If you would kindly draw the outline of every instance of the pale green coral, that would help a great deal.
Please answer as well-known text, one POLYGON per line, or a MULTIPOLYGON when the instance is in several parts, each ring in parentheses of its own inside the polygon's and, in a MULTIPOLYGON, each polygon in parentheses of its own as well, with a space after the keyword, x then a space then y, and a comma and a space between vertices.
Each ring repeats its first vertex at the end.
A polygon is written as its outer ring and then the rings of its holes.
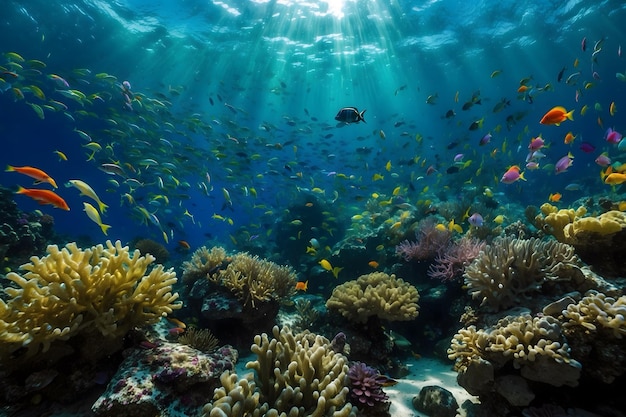
POLYGON ((460 372, 465 372, 471 368, 470 364, 485 360, 492 364, 495 369, 500 369, 510 362, 515 369, 521 369, 521 375, 532 380, 548 383, 556 386, 565 385, 575 386, 580 375, 581 365, 570 356, 570 349, 561 331, 560 322, 552 317, 533 317, 529 315, 521 316, 509 316, 502 319, 491 329, 478 329, 474 326, 470 326, 466 329, 461 329, 454 337, 448 350, 448 357, 455 361, 455 369, 460 372))
POLYGON ((172 292, 172 286, 176 281, 176 273, 171 269, 166 271, 161 264, 147 271, 154 259, 152 255, 141 256, 137 250, 132 253, 118 241, 114 244, 107 240, 106 246, 98 245, 82 251, 74 242, 61 249, 54 245, 47 248, 48 255, 42 258, 32 257, 30 263, 21 266, 22 270, 29 271, 22 275, 12 272, 6 276, 19 287, 4 289, 11 298, 6 302, 0 299, 0 360, 21 347, 27 347, 29 355, 48 350, 51 343, 57 340, 67 340, 86 329, 97 332, 106 337, 121 337, 133 327, 153 323, 182 305, 175 302, 179 295, 172 292))
POLYGON ((395 276, 380 272, 376 272, 360 276, 357 280, 349 281, 334 288, 331 296, 325 305, 331 310, 336 310, 344 317, 352 321, 363 323, 371 316, 376 316, 382 319, 393 321, 398 320, 406 321, 416 318, 419 312, 418 302, 419 298, 418 290, 414 286, 395 276))
POLYGON ((553 241, 543 241, 534 238, 527 240, 506 237, 496 239, 492 244, 487 246, 465 270, 464 276, 466 285, 472 297, 481 300, 481 304, 498 311, 519 304, 533 293, 538 291, 545 281, 566 280, 570 279, 580 262, 574 252, 574 248, 568 245, 553 241))
POLYGON ((626 296, 622 296, 618 298, 611 297, 596 291, 590 289, 578 303, 568 305, 567 309, 563 310, 563 315, 567 320, 564 324, 565 328, 581 327, 593 332, 597 332, 599 328, 608 330, 615 338, 620 339, 626 335, 626 296))
POLYGON ((334 352, 328 340, 322 336, 305 333, 294 335, 286 327, 281 330, 276 325, 273 329, 273 340, 266 334, 256 336, 251 351, 257 355, 257 360, 250 362, 245 366, 256 371, 242 379, 233 374, 224 373, 221 378, 222 387, 215 390, 213 402, 206 405, 203 409, 203 417, 259 417, 263 416, 284 417, 354 417, 356 410, 347 400, 348 390, 348 371, 347 358, 341 354, 334 352))

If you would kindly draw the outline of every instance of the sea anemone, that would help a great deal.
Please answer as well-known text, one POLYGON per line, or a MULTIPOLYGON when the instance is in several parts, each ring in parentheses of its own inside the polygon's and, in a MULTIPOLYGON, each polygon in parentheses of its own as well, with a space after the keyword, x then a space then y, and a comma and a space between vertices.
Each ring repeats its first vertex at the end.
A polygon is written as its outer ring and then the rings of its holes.
POLYGON ((365 407, 370 408, 384 403, 388 400, 388 396, 383 392, 382 387, 383 381, 387 378, 381 375, 377 370, 360 362, 356 362, 349 368, 348 375, 350 379, 350 394, 351 402, 361 408, 365 407))
POLYGON ((204 329, 188 328, 186 332, 179 336, 178 342, 182 344, 188 345, 196 349, 206 353, 212 353, 219 345, 219 341, 210 330, 204 329))

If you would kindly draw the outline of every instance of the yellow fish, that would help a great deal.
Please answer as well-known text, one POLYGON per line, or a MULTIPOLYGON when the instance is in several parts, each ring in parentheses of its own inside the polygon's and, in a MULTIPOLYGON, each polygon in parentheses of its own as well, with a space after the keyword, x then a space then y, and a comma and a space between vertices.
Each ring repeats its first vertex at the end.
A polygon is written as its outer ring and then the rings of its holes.
POLYGON ((84 210, 89 218, 101 228, 102 231, 106 236, 108 229, 112 226, 103 224, 99 214, 96 208, 89 203, 83 202, 84 210))

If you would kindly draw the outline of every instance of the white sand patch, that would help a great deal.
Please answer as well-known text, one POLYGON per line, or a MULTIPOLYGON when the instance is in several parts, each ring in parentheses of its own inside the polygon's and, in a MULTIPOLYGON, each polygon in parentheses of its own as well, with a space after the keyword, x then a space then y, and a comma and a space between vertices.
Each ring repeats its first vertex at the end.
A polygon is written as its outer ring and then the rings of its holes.
POLYGON ((456 380, 457 374, 452 368, 452 362, 443 362, 439 359, 427 358, 413 359, 406 363, 411 373, 408 376, 398 380, 398 384, 391 387, 384 388, 385 393, 388 395, 391 402, 390 412, 391 416, 397 416, 410 417, 414 416, 427 417, 426 415, 415 410, 412 404, 412 400, 419 392, 422 387, 427 386, 434 385, 442 387, 450 391, 454 396, 460 407, 463 402, 469 399, 473 402, 478 402, 477 397, 472 396, 459 386, 456 380))

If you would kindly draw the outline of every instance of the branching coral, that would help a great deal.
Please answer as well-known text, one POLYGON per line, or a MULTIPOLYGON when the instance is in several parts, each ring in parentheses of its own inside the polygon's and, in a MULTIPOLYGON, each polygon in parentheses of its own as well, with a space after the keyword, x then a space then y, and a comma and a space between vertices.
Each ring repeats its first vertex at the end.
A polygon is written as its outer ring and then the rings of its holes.
POLYGON ((327 308, 331 310, 336 310, 349 320, 361 323, 365 323, 370 316, 374 316, 391 321, 398 320, 411 320, 417 317, 419 295, 417 289, 412 285, 395 276, 380 272, 360 276, 357 280, 349 281, 336 287, 326 304, 327 308))
POLYGON ((580 262, 571 246, 553 241, 542 241, 534 238, 527 240, 506 237, 496 239, 493 243, 485 248, 479 255, 465 270, 464 279, 471 295, 482 300, 482 305, 487 305, 494 310, 501 310, 516 305, 541 287, 546 280, 567 280, 573 268, 577 268, 580 262))
POLYGON ((21 269, 28 271, 23 276, 13 272, 6 276, 20 288, 8 288, 4 291, 12 298, 7 302, 0 300, 0 359, 22 346, 28 348, 28 355, 34 355, 41 348, 45 352, 55 340, 67 340, 85 329, 96 330, 105 337, 121 337, 134 327, 156 322, 182 305, 175 302, 179 294, 172 294, 172 286, 176 281, 175 271, 164 269, 162 265, 157 265, 146 275, 149 266, 155 260, 152 255, 141 256, 137 250, 132 253, 118 241, 114 245, 108 240, 106 246, 98 245, 83 251, 73 242, 60 249, 55 245, 47 248, 48 255, 42 258, 32 256, 30 264, 22 265, 21 269))
POLYGON ((464 236, 456 242, 452 244, 445 250, 437 256, 434 263, 430 267, 427 275, 431 278, 438 279, 442 281, 451 281, 461 277, 465 269, 478 255, 485 247, 485 243, 477 239, 469 238, 464 236))
POLYGON ((225 373, 221 376, 222 387, 215 390, 213 402, 206 405, 203 409, 203 417, 259 417, 263 416, 274 417, 282 416, 297 417, 345 417, 354 416, 356 411, 347 400, 348 393, 347 360, 342 354, 333 351, 329 341, 322 336, 303 333, 294 336, 286 327, 281 330, 276 326, 272 329, 274 338, 270 340, 267 334, 256 335, 251 351, 257 355, 257 360, 248 363, 246 367, 256 372, 238 380, 237 375, 225 373))
POLYGON ((244 305, 250 304, 254 307, 256 301, 265 302, 272 300, 278 301, 294 293, 297 276, 291 267, 278 265, 270 261, 242 252, 233 256, 232 260, 224 270, 210 276, 210 280, 229 289, 244 305))
POLYGON ((192 255, 191 260, 183 263, 183 273, 182 278, 184 282, 193 282, 199 279, 208 277, 211 274, 216 273, 218 269, 227 258, 226 252, 224 248, 217 246, 212 248, 210 250, 204 246, 195 251, 192 255))

